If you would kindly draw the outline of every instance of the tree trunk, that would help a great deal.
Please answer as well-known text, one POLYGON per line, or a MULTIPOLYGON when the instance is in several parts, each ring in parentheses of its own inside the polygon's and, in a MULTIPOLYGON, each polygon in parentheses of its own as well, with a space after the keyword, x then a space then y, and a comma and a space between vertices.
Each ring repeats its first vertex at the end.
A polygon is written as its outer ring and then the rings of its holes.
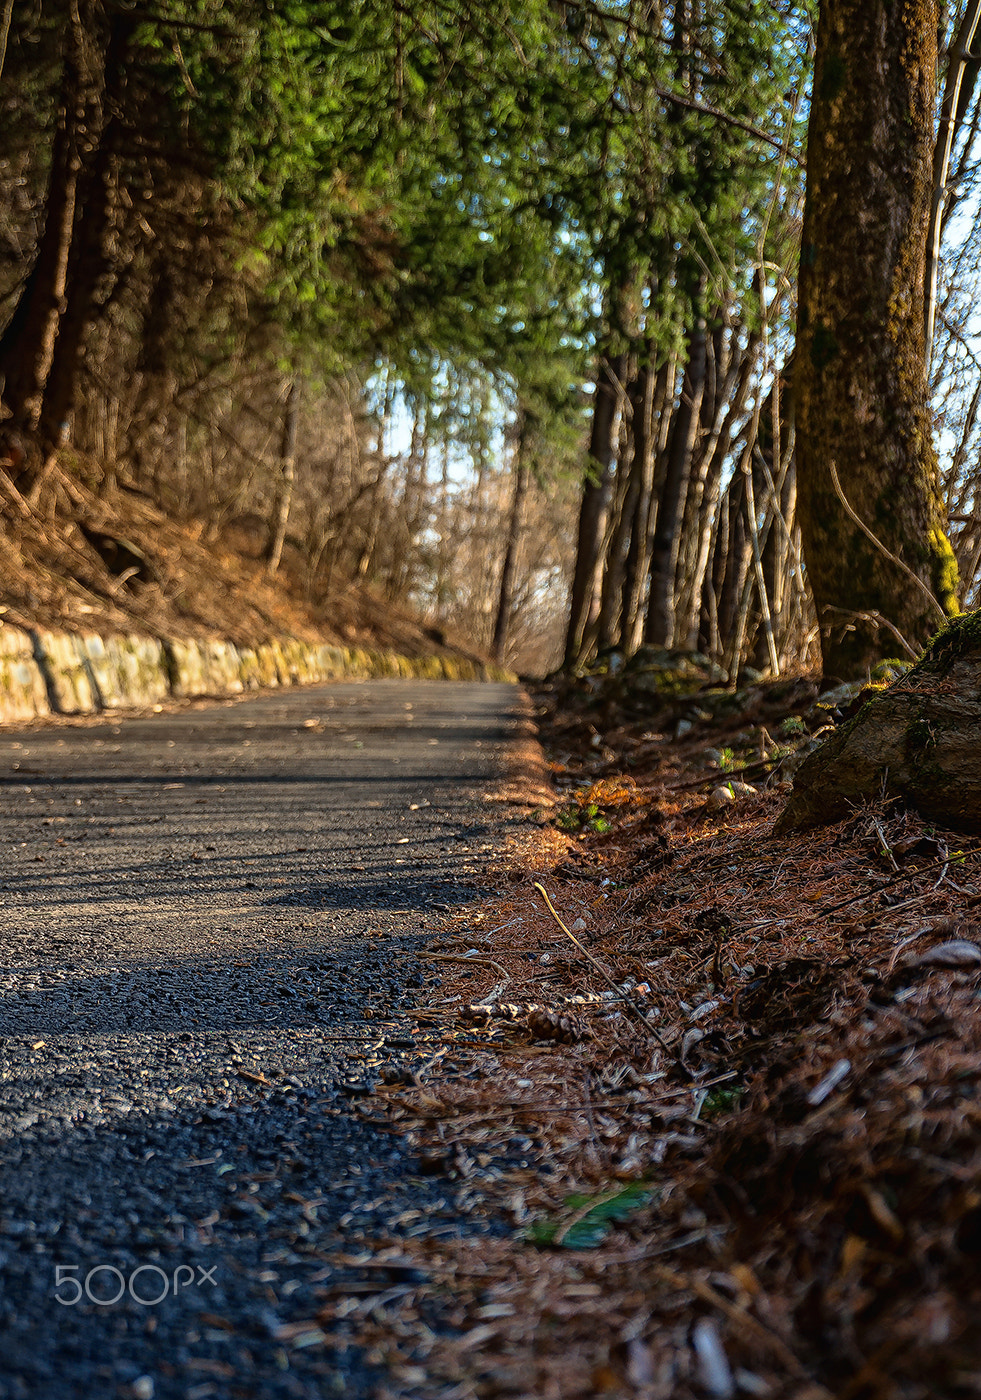
POLYGON ((414 413, 409 450, 406 459, 402 493, 395 509, 387 580, 385 587, 386 596, 390 602, 403 602, 413 583, 416 537, 425 517, 429 453, 430 449, 426 406, 422 403, 417 405, 414 413))
POLYGON ((825 675, 852 679, 897 647, 880 617, 915 646, 935 630, 945 611, 956 611, 956 563, 944 529, 924 370, 924 280, 925 246, 931 199, 938 16, 935 0, 822 0, 808 143, 808 181, 801 257, 800 302, 795 377, 797 393, 799 506, 806 563, 821 629, 825 675))
MULTIPOLYGON (((784 635, 784 615, 788 594, 788 564, 792 542, 790 536, 794 524, 797 488, 794 455, 794 404, 792 379, 793 363, 792 358, 773 382, 760 418, 757 446, 767 470, 766 482, 774 517, 763 551, 762 568, 764 587, 769 606, 773 631, 779 645, 784 635), (772 500, 775 491, 779 499, 772 500)), ((757 634, 751 660, 754 667, 765 669, 770 660, 765 634, 762 629, 757 634)))
POLYGON ((650 588, 644 634, 646 642, 670 647, 674 640, 675 612, 675 573, 692 453, 699 424, 700 408, 707 368, 707 338, 704 318, 699 317, 688 332, 688 354, 680 397, 673 419, 664 486, 658 502, 657 518, 650 559, 650 588))
POLYGON ((602 359, 595 389, 592 424, 588 458, 588 478, 584 486, 579 519, 576 560, 570 602, 570 613, 565 652, 565 665, 572 668, 579 660, 583 649, 584 637, 593 604, 612 483, 617 421, 623 382, 628 366, 628 356, 622 353, 609 361, 602 359))
POLYGON ((699 414, 699 422, 688 470, 688 480, 676 554, 674 594, 675 603, 674 644, 694 649, 697 645, 697 637, 702 583, 708 556, 708 544, 720 487, 723 462, 714 452, 728 398, 729 361, 732 357, 725 331, 724 316, 720 315, 718 324, 706 341, 706 373, 699 414))
POLYGON ((748 333, 745 345, 740 346, 737 326, 732 328, 725 356, 725 376, 716 386, 714 414, 706 427, 706 440, 701 452, 699 496, 700 502, 697 525, 693 520, 687 574, 679 577, 681 600, 680 616, 676 623, 677 639, 693 650, 699 645, 706 592, 706 580, 719 513, 719 501, 735 430, 744 413, 757 368, 762 337, 756 329, 748 333))
POLYGON ((390 460, 379 453, 377 474, 369 489, 368 496, 369 503, 368 516, 369 524, 361 545, 355 569, 355 576, 362 581, 372 575, 378 540, 382 526, 383 516, 381 505, 381 493, 390 465, 390 460))
POLYGON ((981 0, 969 0, 950 46, 942 98, 939 124, 933 157, 932 182, 929 224, 926 239, 924 286, 924 364, 928 378, 930 371, 937 305, 940 248, 946 210, 950 203, 948 184, 951 157, 956 136, 969 108, 979 73, 979 66, 971 51, 981 16, 981 0))
POLYGON ((713 650, 719 660, 732 655, 742 597, 751 561, 751 552, 746 515, 745 479, 741 471, 736 471, 730 481, 720 507, 720 521, 716 536, 711 583, 714 599, 715 633, 713 650))
MULTIPOLYGON (((671 363, 663 363, 656 372, 649 358, 638 374, 632 387, 632 451, 631 474, 637 478, 637 492, 629 544, 623 568, 621 619, 619 643, 621 649, 630 654, 639 642, 638 625, 643 599, 643 591, 649 565, 650 530, 649 525, 653 492, 654 446, 652 431, 656 404, 662 408, 667 397, 671 363)), ((654 345, 648 345, 648 357, 654 356, 654 345)))
POLYGON ((640 485, 634 448, 633 406, 639 371, 632 364, 624 391, 623 408, 632 407, 623 415, 630 425, 628 433, 620 433, 604 541, 599 609, 597 621, 595 646, 598 654, 617 645, 622 605, 625 561, 631 540, 640 485))
POLYGON ((127 48, 134 21, 128 16, 116 16, 113 21, 105 58, 104 87, 97 100, 89 103, 88 140, 93 147, 80 178, 66 275, 64 310, 59 320, 49 374, 45 385, 39 421, 40 438, 45 451, 61 442, 78 399, 85 339, 97 315, 100 287, 110 266, 109 241, 115 198, 115 150, 114 131, 124 99, 127 48))
POLYGON ((531 425, 527 414, 523 410, 513 464, 514 484, 506 544, 502 567, 498 601, 491 652, 494 661, 503 666, 505 660, 512 612, 518 549, 521 537, 525 500, 530 482, 530 467, 528 449, 531 425))
POLYGON ((89 80, 86 72, 85 25, 75 9, 66 31, 59 116, 53 143, 45 206, 45 219, 36 259, 11 319, 0 341, 0 374, 4 379, 3 397, 16 427, 32 434, 37 427, 63 306, 86 127, 86 112, 90 103, 89 80))
POLYGON ((280 484, 266 551, 266 572, 271 575, 278 570, 285 541, 295 485, 296 467, 296 444, 300 395, 297 381, 293 380, 289 385, 283 414, 280 453, 280 484))

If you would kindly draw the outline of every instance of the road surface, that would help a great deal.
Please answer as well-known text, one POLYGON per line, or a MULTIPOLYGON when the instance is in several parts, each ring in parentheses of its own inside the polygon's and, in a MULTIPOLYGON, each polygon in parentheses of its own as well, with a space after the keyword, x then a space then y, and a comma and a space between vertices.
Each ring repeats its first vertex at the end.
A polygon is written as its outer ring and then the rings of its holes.
POLYGON ((115 716, 0 731, 0 1077, 0 1400, 141 1400, 369 1396, 375 1384, 357 1352, 312 1319, 358 1270, 337 1263, 412 1232, 473 1230, 454 1207, 453 1184, 419 1178, 397 1140, 360 1122, 355 1105, 378 1075, 396 1078, 435 1051, 405 1013, 425 994, 412 950, 445 911, 475 897, 472 882, 488 851, 499 849, 513 810, 482 800, 498 779, 519 726, 520 692, 511 686, 379 681, 314 687, 142 717, 115 716))

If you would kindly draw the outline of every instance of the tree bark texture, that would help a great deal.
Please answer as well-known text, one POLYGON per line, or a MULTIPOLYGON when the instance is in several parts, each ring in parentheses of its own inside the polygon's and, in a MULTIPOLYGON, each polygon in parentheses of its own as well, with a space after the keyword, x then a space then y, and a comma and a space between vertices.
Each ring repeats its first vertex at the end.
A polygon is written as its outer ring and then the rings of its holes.
MULTIPOLYGON (((637 477, 638 485, 629 543, 623 566, 622 601, 619 644, 622 650, 631 654, 641 641, 641 613, 649 563, 655 446, 652 430, 656 411, 663 410, 674 365, 669 361, 663 363, 655 372, 649 360, 642 367, 632 386, 632 451, 631 472, 637 477)), ((647 354, 653 358, 654 346, 649 345, 647 354)))
POLYGON ((58 445, 78 400, 86 338, 98 316, 101 287, 111 267, 110 243, 116 197, 116 130, 125 98, 128 46, 134 23, 129 15, 114 17, 105 54, 103 88, 89 104, 86 159, 79 180, 65 283, 64 309, 60 317, 50 368, 45 385, 39 423, 42 444, 46 450, 58 445))
POLYGON ((732 658, 740 609, 751 560, 751 552, 746 515, 745 477, 741 471, 736 471, 730 480, 719 507, 719 518, 714 545, 711 574, 706 591, 712 590, 713 603, 705 609, 714 616, 714 636, 709 639, 713 653, 720 650, 728 657, 732 658))
POLYGON ((92 101, 92 76, 87 70, 86 36, 84 19, 75 9, 65 32, 59 115, 54 136, 45 205, 44 225, 35 262, 0 344, 0 375, 4 376, 3 398, 13 417, 14 426, 31 434, 36 429, 63 308, 79 181, 87 141, 86 120, 92 101))
POLYGON ((808 182, 801 256, 799 324, 795 363, 799 504, 806 564, 821 627, 825 675, 853 678, 897 647, 893 637, 875 622, 877 613, 916 646, 936 629, 940 614, 930 595, 948 612, 956 610, 957 566, 944 530, 936 456, 932 446, 924 358, 924 264, 932 181, 937 21, 936 0, 822 0, 808 141, 808 182), (850 516, 841 495, 880 544, 875 545, 850 516))
POLYGON ((701 425, 691 466, 676 574, 675 644, 696 650, 699 637, 702 596, 724 471, 737 421, 742 417, 757 361, 761 338, 757 331, 750 332, 743 346, 737 326, 727 332, 720 323, 709 341, 708 367, 701 407, 701 425))
MULTIPOLYGON (((792 360, 775 379, 761 414, 756 448, 767 470, 766 484, 772 521, 762 555, 763 582, 774 633, 780 643, 784 638, 784 615, 789 596, 789 562, 796 509, 797 486, 794 453, 795 422, 794 417, 793 364, 792 360), (778 499, 771 499, 775 490, 778 499)), ((750 660, 753 666, 764 670, 770 661, 764 630, 759 628, 750 660)))
MULTIPOLYGON (((595 646, 598 654, 616 645, 617 631, 620 614, 623 575, 623 562, 630 536, 634 505, 635 482, 632 470, 632 455, 629 440, 621 443, 614 471, 608 514, 604 536, 599 607, 595 630, 595 646)), ((625 405, 630 403, 630 388, 624 394, 625 405)))
POLYGON ((596 381, 588 463, 589 477, 584 485, 579 518, 576 561, 570 600, 570 616, 565 649, 565 666, 572 667, 579 661, 594 597, 612 485, 617 421, 623 382, 628 370, 628 355, 622 354, 603 362, 596 381))
POLYGON ((688 334, 688 352, 680 398, 674 413, 668 451, 666 479, 658 502, 656 523, 650 558, 650 585, 644 635, 645 641, 654 645, 671 646, 675 639, 675 578, 692 456, 699 425, 701 404, 707 369, 707 338, 704 318, 699 318, 688 334))
POLYGON ((517 569, 517 559, 522 530, 525 500, 530 482, 530 467, 527 447, 530 434, 530 425, 527 415, 523 415, 513 462, 514 484, 505 550, 502 566, 497 610, 491 651, 492 657, 498 664, 503 665, 506 657, 514 597, 514 586, 517 569))
POLYGON ((280 474, 279 488, 270 528, 266 554, 266 572, 271 575, 278 571, 285 542, 295 486, 296 470, 296 445, 300 395, 297 380, 292 380, 288 385, 283 415, 279 458, 280 474))

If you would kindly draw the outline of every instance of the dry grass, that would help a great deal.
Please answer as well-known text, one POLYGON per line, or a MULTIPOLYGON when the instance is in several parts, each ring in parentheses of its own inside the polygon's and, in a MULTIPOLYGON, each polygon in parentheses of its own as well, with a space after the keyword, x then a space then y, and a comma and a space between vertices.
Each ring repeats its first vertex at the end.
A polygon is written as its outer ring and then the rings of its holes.
POLYGON ((211 530, 202 519, 171 516, 143 491, 117 484, 110 492, 86 483, 83 462, 71 474, 56 468, 42 505, 28 505, 0 469, 0 611, 6 621, 22 627, 111 634, 132 632, 177 638, 218 636, 246 646, 282 636, 394 650, 410 656, 461 653, 451 637, 446 646, 418 620, 358 585, 336 575, 327 598, 318 600, 305 559, 288 541, 278 573, 268 576, 263 558, 264 534, 229 524, 211 530))

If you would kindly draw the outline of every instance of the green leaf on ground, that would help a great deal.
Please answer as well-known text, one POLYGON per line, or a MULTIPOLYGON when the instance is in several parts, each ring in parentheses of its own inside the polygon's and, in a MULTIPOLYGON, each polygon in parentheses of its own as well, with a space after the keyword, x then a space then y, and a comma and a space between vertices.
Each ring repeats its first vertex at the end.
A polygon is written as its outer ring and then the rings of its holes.
POLYGON ((527 1232, 528 1241, 537 1245, 576 1249, 596 1248, 606 1236, 610 1228, 653 1200, 657 1193, 645 1183, 636 1182, 615 1191, 594 1195, 575 1194, 567 1198, 561 1216, 556 1219, 540 1219, 532 1223, 527 1232))

